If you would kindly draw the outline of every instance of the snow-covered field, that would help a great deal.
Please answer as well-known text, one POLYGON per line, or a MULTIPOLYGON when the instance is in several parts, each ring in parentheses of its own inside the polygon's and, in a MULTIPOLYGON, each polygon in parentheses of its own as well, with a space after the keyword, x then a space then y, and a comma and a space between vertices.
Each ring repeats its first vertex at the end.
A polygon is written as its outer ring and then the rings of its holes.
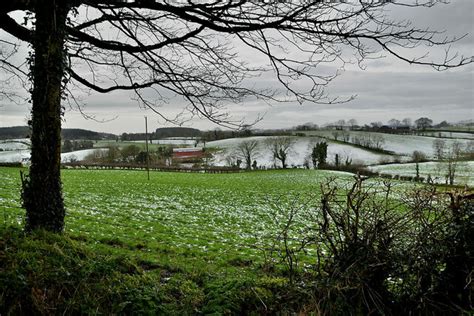
MULTIPOLYGON (((215 154, 211 163, 218 166, 224 166, 229 164, 229 158, 235 160, 236 154, 236 149, 239 144, 246 141, 253 140, 258 141, 258 154, 255 158, 258 166, 272 167, 275 162, 266 142, 272 137, 257 136, 255 137, 225 139, 206 143, 206 147, 215 147, 223 150, 215 154)), ((366 165, 379 163, 384 160, 387 161, 393 161, 393 157, 386 155, 378 154, 347 145, 328 142, 328 156, 327 161, 333 164, 337 153, 342 164, 347 158, 352 159, 352 164, 362 164, 366 165)), ((314 137, 293 137, 294 143, 289 155, 288 162, 288 166, 303 166, 306 159, 310 160, 309 157, 312 145, 321 139, 314 137)))
MULTIPOLYGON (((30 145, 31 143, 29 139, 16 139, 12 140, 4 140, 0 141, 0 158, 0 162, 27 162, 30 158, 30 145)), ((87 156, 97 150, 103 151, 108 149, 85 149, 87 150, 82 150, 71 152, 61 154, 61 162, 65 162, 78 161, 83 160, 87 156)))
MULTIPOLYGON (((448 167, 446 162, 426 162, 419 164, 420 170, 420 176, 426 179, 429 175, 436 183, 445 183, 446 179, 447 169, 448 167)), ((395 164, 374 166, 368 167, 372 170, 380 173, 404 176, 416 176, 415 163, 408 163, 406 164, 395 164)), ((467 185, 474 188, 474 161, 467 161, 465 162, 458 162, 456 166, 455 180, 455 184, 460 185, 467 185)))
MULTIPOLYGON (((4 151, 0 151, 0 162, 21 162, 30 159, 30 149, 22 149, 20 150, 4 151)), ((82 160, 90 154, 97 150, 102 151, 106 151, 109 149, 89 149, 70 152, 61 154, 61 162, 67 162, 78 161, 82 160)))
POLYGON ((30 158, 30 150, 26 149, 21 149, 23 150, 2 151, 0 151, 0 162, 9 162, 7 163, 14 162, 21 162, 25 160, 30 158))
POLYGON ((88 149, 70 152, 61 154, 61 162, 71 162, 84 160, 87 156, 97 151, 104 152, 109 150, 106 148, 100 148, 98 149, 88 149))
MULTIPOLYGON (((414 164, 403 164, 377 165, 383 162, 392 162, 401 158, 376 153, 344 144, 331 142, 331 131, 316 131, 311 133, 328 137, 328 163, 334 163, 337 154, 342 165, 347 159, 351 160, 352 164, 375 165, 370 169, 383 173, 411 176, 415 176, 415 169, 414 164)), ((257 136, 253 137, 225 139, 206 143, 206 147, 219 149, 209 163, 218 166, 227 166, 236 162, 238 157, 237 148, 240 143, 247 141, 254 140, 258 142, 258 152, 253 159, 259 167, 267 167, 280 166, 280 162, 274 160, 268 144, 269 136, 257 136)), ((384 148, 405 156, 400 160, 405 162, 414 150, 422 151, 429 156, 433 156, 433 141, 437 138, 411 135, 402 135, 382 134, 385 140, 384 148)), ((294 142, 288 157, 288 167, 303 167, 305 163, 310 161, 310 154, 312 146, 323 139, 316 136, 298 137, 292 137, 294 142)), ((0 141, 0 162, 24 162, 30 158, 29 139, 16 140, 0 141)), ((425 179, 428 175, 440 182, 445 182, 446 165, 442 163, 431 162, 420 164, 421 174, 425 179)), ((458 172, 456 183, 474 185, 474 177, 470 175, 474 170, 474 161, 459 163, 458 172)), ((61 162, 81 161, 96 150, 107 151, 105 148, 83 150, 61 154, 61 162)), ((196 140, 191 138, 185 139, 179 138, 159 140, 179 145, 194 146, 196 140)), ((462 139, 445 139, 448 146, 457 140, 465 145, 474 140, 462 139)), ((368 133, 352 131, 352 134, 368 133)))
POLYGON ((31 143, 29 139, 12 139, 10 140, 0 140, 0 152, 3 151, 11 151, 28 149, 29 148, 31 143))
MULTIPOLYGON (((402 155, 409 156, 416 150, 422 152, 429 157, 433 157, 434 154, 433 143, 437 138, 430 137, 411 135, 403 135, 379 133, 375 133, 383 136, 385 143, 382 145, 383 149, 402 155)), ((462 139, 446 139, 445 137, 446 144, 449 148, 453 142, 460 142, 464 146, 465 146, 474 140, 462 139)), ((321 131, 316 131, 310 133, 313 135, 320 135, 332 139, 332 131, 328 130, 321 131)), ((350 131, 349 134, 357 136, 361 136, 369 134, 376 134, 371 132, 355 131, 350 131)))

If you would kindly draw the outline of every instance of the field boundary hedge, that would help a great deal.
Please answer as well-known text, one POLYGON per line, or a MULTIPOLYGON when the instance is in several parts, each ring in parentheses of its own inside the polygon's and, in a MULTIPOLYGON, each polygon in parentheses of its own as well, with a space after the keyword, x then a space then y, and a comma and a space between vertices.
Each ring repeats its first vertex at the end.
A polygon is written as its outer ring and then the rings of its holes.
MULTIPOLYGON (((89 169, 128 170, 146 170, 148 166, 139 164, 113 163, 103 164, 105 163, 61 163, 62 168, 71 169, 89 169)), ((188 168, 168 166, 164 166, 150 165, 149 169, 154 171, 175 172, 184 172, 207 173, 237 173, 243 171, 239 168, 223 167, 201 168, 188 168)))
POLYGON ((23 167, 22 163, 18 162, 0 162, 0 167, 23 167))

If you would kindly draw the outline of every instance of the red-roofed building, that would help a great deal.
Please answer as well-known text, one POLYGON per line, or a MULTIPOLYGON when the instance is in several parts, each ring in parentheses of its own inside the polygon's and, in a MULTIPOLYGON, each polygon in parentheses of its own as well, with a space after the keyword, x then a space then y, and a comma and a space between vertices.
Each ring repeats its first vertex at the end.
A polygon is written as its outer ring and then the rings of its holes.
POLYGON ((181 160, 188 159, 195 159, 202 158, 204 157, 204 153, 202 148, 201 148, 195 147, 197 148, 173 148, 173 156, 172 154, 173 159, 183 159, 181 160))

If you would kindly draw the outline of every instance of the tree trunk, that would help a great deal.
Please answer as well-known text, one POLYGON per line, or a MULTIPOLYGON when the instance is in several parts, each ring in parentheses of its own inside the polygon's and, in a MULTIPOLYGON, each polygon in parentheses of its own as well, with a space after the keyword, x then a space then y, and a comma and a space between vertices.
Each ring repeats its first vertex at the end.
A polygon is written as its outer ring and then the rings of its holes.
POLYGON ((450 159, 448 162, 448 180, 450 185, 452 185, 454 184, 455 168, 454 161, 450 159))
POLYGON ((23 190, 22 194, 23 204, 26 210, 26 231, 40 228, 60 233, 64 227, 65 210, 63 201, 60 176, 61 130, 61 113, 62 81, 64 74, 65 51, 64 47, 66 18, 69 10, 67 1, 43 0, 38 0, 36 6, 36 24, 33 47, 34 51, 34 59, 31 69, 33 83, 32 100, 31 141, 32 145, 31 152, 31 165, 28 177, 23 180, 23 190))
POLYGON ((246 160, 246 168, 247 170, 251 170, 252 164, 251 157, 249 153, 245 158, 246 160))

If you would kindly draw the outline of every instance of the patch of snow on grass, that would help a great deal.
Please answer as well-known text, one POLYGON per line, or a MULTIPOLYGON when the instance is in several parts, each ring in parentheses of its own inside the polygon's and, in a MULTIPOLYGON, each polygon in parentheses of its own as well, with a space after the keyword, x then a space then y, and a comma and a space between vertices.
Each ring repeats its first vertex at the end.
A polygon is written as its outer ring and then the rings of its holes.
POLYGON ((82 161, 83 160, 89 155, 97 151, 101 151, 104 152, 109 150, 106 148, 100 148, 98 149, 88 149, 70 152, 61 154, 61 162, 65 163, 66 162, 82 161))

